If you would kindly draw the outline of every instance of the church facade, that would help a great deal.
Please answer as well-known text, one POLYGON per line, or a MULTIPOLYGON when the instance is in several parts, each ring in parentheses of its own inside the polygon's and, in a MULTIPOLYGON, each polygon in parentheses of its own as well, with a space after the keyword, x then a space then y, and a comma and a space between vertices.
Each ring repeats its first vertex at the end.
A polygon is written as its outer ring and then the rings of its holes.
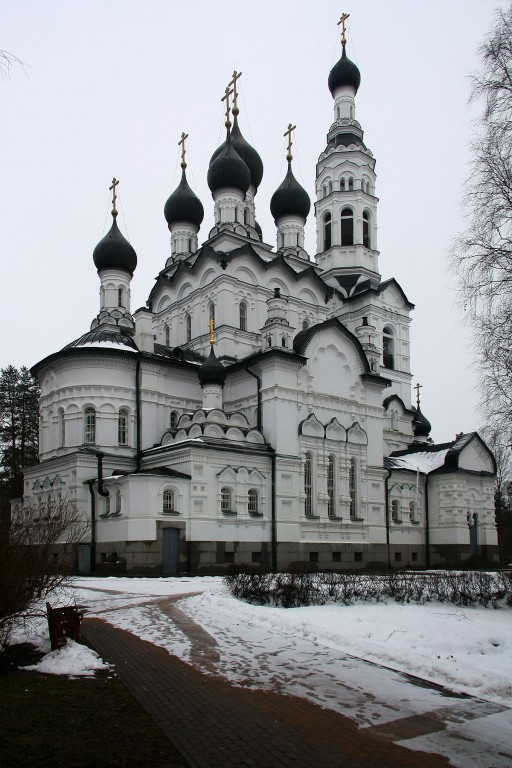
POLYGON ((288 172, 269 203, 276 224, 276 248, 265 242, 256 218, 256 196, 264 168, 257 151, 244 139, 238 121, 236 72, 226 94, 226 141, 213 153, 208 170, 216 223, 201 246, 197 240, 205 209, 187 183, 184 134, 181 183, 165 203, 164 213, 171 235, 171 253, 152 287, 146 306, 131 312, 130 283, 137 264, 136 252, 117 228, 116 180, 113 184, 113 223, 92 254, 100 282, 100 310, 87 333, 33 367, 41 386, 40 425, 40 463, 25 470, 25 498, 51 497, 75 500, 90 523, 90 541, 77 545, 77 569, 163 574, 221 572, 231 563, 253 563, 280 570, 300 561, 332 570, 374 567, 435 566, 465 562, 476 556, 498 559, 493 497, 495 461, 477 433, 462 434, 451 442, 435 446, 429 439, 430 425, 418 405, 411 405, 410 328, 412 304, 395 278, 383 280, 379 274, 375 161, 355 116, 360 70, 348 59, 342 38, 342 55, 327 77, 335 114, 317 164, 315 210, 317 242, 314 258, 304 251, 304 227, 311 208, 310 197, 293 176, 292 125, 288 132, 288 172))

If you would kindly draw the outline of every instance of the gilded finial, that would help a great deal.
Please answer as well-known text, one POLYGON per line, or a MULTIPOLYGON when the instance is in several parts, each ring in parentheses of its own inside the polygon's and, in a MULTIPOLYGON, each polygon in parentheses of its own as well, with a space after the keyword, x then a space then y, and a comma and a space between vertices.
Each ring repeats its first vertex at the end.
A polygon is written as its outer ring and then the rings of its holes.
POLYGON ((185 158, 186 152, 185 142, 189 135, 182 132, 180 141, 178 142, 178 146, 182 146, 181 155, 181 167, 184 171, 186 169, 187 165, 185 158))
POLYGON ((287 131, 283 134, 286 138, 288 135, 288 141, 287 154, 286 159, 290 164, 293 158, 291 152, 291 148, 293 143, 291 139, 292 132, 296 127, 289 123, 287 131))
POLYGON ((109 188, 110 191, 112 191, 112 215, 114 219, 117 217, 118 213, 116 206, 116 201, 117 197, 116 192, 116 187, 120 182, 114 177, 112 181, 112 185, 109 188))
POLYGON ((345 47, 346 43, 346 29, 345 24, 346 20, 350 17, 350 14, 343 13, 338 23, 337 24, 339 27, 340 23, 342 27, 341 32, 341 42, 343 47, 345 47))
POLYGON ((210 318, 209 322, 210 340, 210 345, 213 346, 215 342, 214 334, 215 322, 213 318, 210 318))
POLYGON ((238 102, 237 101, 238 97, 237 84, 237 80, 241 77, 242 73, 235 70, 233 73, 231 82, 228 84, 228 88, 233 86, 233 103, 232 114, 235 116, 239 114, 238 102))
POLYGON ((226 118, 225 125, 228 130, 231 128, 230 113, 230 107, 229 98, 234 92, 232 88, 231 91, 228 85, 225 90, 225 94, 221 101, 226 101, 226 118))
POLYGON ((416 397, 417 407, 419 410, 420 402, 420 394, 419 390, 424 386, 417 383, 414 388, 416 391, 416 397))

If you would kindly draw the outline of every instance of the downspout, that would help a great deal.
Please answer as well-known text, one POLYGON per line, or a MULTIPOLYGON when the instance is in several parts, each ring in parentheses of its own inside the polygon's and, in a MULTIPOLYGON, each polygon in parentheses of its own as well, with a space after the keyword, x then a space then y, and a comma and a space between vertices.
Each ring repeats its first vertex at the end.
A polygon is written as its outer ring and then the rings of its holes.
POLYGON ((277 572, 277 536, 276 513, 276 454, 274 450, 270 448, 271 452, 271 466, 272 474, 271 483, 272 487, 271 504, 271 564, 273 573, 277 572))
POLYGON ((431 568, 430 545, 429 517, 428 483, 429 477, 427 472, 425 475, 425 539, 426 555, 425 560, 426 564, 426 568, 431 568))
POLYGON ((258 431, 262 432, 262 407, 261 384, 261 377, 254 372, 246 365, 245 368, 246 372, 257 380, 258 384, 257 389, 257 427, 258 431))
POLYGON ((387 469, 387 475, 385 479, 385 514, 386 536, 387 555, 388 563, 388 568, 391 569, 390 541, 390 535, 389 512, 389 503, 388 482, 391 475, 391 470, 387 469))
POLYGON ((136 398, 136 473, 140 472, 141 466, 142 449, 141 448, 142 441, 141 428, 141 384, 140 380, 141 376, 141 358, 139 352, 136 359, 136 378, 135 382, 136 398))
POLYGON ((94 573, 96 569, 96 501, 93 486, 95 481, 92 480, 87 481, 89 487, 91 502, 91 530, 90 553, 90 572, 94 573))
MULTIPOLYGON (((269 444, 268 449, 270 453, 271 461, 271 568, 273 572, 277 572, 277 531, 276 508, 276 454, 273 448, 269 444)), ((246 364, 245 368, 246 372, 257 380, 257 430, 262 433, 262 406, 261 383, 261 377, 253 371, 246 364)))

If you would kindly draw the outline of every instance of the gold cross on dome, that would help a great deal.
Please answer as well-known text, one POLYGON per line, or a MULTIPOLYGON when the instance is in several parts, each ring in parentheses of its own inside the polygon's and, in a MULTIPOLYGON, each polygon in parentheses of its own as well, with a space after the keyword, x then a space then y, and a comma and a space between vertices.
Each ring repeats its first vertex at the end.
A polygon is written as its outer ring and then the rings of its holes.
POLYGON ((215 342, 214 335, 215 322, 213 318, 212 317, 209 321, 210 341, 210 345, 212 345, 213 346, 215 342))
POLYGON ((419 390, 424 386, 417 383, 414 388, 416 390, 416 394, 417 406, 419 409, 420 401, 420 394, 419 390))
POLYGON ((234 93, 233 89, 230 89, 228 85, 225 90, 225 94, 221 101, 226 101, 226 120, 225 124, 228 129, 231 127, 231 122, 229 117, 230 109, 229 97, 234 93))
POLYGON ((292 133, 292 131, 296 129, 296 126, 292 126, 292 125, 293 124, 289 123, 287 131, 283 134, 285 138, 286 137, 288 136, 288 143, 287 152, 288 150, 287 159, 289 163, 290 163, 293 158, 291 154, 291 148, 293 143, 291 139, 292 133))
POLYGON ((241 77, 242 73, 235 70, 233 73, 231 82, 228 84, 228 88, 233 86, 233 106, 232 111, 233 115, 238 115, 239 113, 238 105, 237 101, 238 97, 237 84, 237 80, 241 77))
POLYGON ((117 217, 118 213, 116 206, 116 201, 117 197, 116 192, 116 187, 119 183, 119 180, 118 180, 114 177, 112 181, 112 185, 109 188, 110 191, 112 191, 112 204, 113 206, 112 211, 112 215, 114 218, 117 217))
POLYGON ((350 17, 350 14, 343 13, 337 25, 342 25, 341 38, 341 42, 344 47, 346 44, 346 29, 345 24, 346 20, 350 17))
POLYGON ((178 142, 178 146, 182 145, 181 156, 181 168, 184 169, 188 166, 187 165, 185 159, 186 150, 185 143, 186 139, 188 138, 188 134, 186 134, 182 132, 180 141, 178 142))

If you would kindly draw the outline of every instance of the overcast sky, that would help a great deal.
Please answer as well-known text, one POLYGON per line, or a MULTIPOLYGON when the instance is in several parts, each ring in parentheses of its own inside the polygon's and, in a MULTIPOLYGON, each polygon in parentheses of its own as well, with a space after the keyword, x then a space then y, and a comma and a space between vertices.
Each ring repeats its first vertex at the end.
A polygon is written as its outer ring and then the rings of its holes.
MULTIPOLYGON (((259 0, 253 3, 224 0, 1 0, 1 47, 26 62, 26 74, 16 66, 0 84, 2 106, 0 184, 2 279, 0 286, 1 328, 0 364, 31 365, 86 332, 99 309, 99 280, 91 258, 94 247, 111 225, 108 188, 114 175, 120 180, 120 227, 138 253, 138 266, 132 282, 132 311, 145 303, 155 278, 170 254, 170 237, 163 215, 164 202, 179 182, 179 139, 182 131, 189 132, 188 179, 206 209, 199 241, 206 239, 213 222, 213 202, 205 180, 210 156, 224 138, 221 97, 234 69, 242 71, 239 121, 242 132, 260 153, 266 171, 255 202, 265 241, 275 245, 275 227, 269 209, 270 197, 285 175, 285 131, 289 121, 295 123, 294 172, 314 201, 315 166, 334 115, 326 77, 341 53, 337 23, 342 11, 349 13, 347 53, 361 71, 362 81, 357 97, 356 116, 365 131, 365 142, 376 156, 380 269, 384 279, 394 276, 415 306, 411 335, 413 383, 422 383, 422 409, 433 425, 432 437, 439 442, 481 426, 470 336, 456 303, 454 278, 447 272, 447 253, 452 239, 463 226, 460 202, 477 111, 468 107, 469 76, 478 66, 477 50, 491 25, 498 0, 359 0, 343 7, 333 0, 259 0)), ((315 253, 315 219, 311 213, 306 226, 306 249, 315 253)))

